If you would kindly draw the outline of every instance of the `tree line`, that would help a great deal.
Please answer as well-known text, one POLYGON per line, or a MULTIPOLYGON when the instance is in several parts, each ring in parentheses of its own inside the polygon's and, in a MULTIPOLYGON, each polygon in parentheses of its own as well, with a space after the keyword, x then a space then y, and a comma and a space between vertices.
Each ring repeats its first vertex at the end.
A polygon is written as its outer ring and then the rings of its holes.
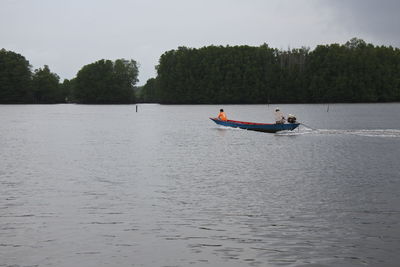
POLYGON ((51 71, 47 65, 32 72, 29 62, 22 55, 4 49, 0 49, 0 104, 9 103, 59 103, 70 102, 88 104, 125 104, 138 102, 152 102, 166 104, 215 104, 290 103, 381 102, 400 101, 400 49, 386 46, 375 46, 357 38, 353 38, 344 44, 319 45, 313 50, 304 47, 295 49, 281 50, 270 48, 266 43, 258 47, 246 46, 210 46, 199 48, 180 47, 162 54, 156 67, 157 76, 148 80, 144 86, 137 88, 139 69, 136 60, 118 59, 114 61, 103 59, 82 67, 73 79, 60 82, 59 76, 51 71))
POLYGON ((65 103, 70 102, 88 104, 127 104, 136 102, 135 95, 135 85, 138 80, 138 64, 135 60, 118 59, 114 61, 103 59, 82 67, 74 78, 70 80, 66 79, 61 83, 58 75, 50 71, 50 68, 46 65, 42 68, 31 71, 31 67, 28 60, 23 56, 14 52, 0 49, 0 104, 42 104, 65 103))
POLYGON ((400 49, 386 46, 375 46, 357 38, 354 38, 342 45, 337 44, 319 45, 312 51, 308 48, 281 50, 270 48, 266 43, 258 47, 244 46, 209 46, 198 49, 183 47, 165 52, 160 58, 157 68, 157 77, 148 80, 142 89, 140 97, 143 102, 154 102, 172 104, 267 103, 374 102, 400 101, 400 49))

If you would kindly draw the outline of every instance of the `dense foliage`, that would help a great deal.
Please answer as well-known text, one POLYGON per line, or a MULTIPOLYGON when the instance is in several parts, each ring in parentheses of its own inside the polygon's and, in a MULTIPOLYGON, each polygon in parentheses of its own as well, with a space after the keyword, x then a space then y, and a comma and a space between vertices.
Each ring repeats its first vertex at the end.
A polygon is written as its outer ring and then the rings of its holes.
POLYGON ((156 102, 169 104, 234 103, 308 103, 331 102, 377 102, 400 101, 400 48, 370 45, 360 39, 354 38, 344 44, 319 45, 312 52, 309 48, 292 49, 285 51, 271 48, 266 44, 257 47, 243 46, 209 46, 198 49, 183 47, 165 52, 160 58, 157 68, 157 77, 149 79, 143 87, 137 89, 138 66, 135 60, 120 59, 113 61, 104 59, 82 67, 75 78, 60 83, 58 75, 51 72, 47 65, 32 72, 28 61, 21 55, 4 49, 0 49, 0 103, 56 103, 71 102, 93 104, 119 104, 136 102, 135 89, 142 102, 156 102))
POLYGON ((40 68, 35 71, 32 77, 32 87, 33 99, 34 103, 43 103, 47 104, 52 103, 60 103, 65 101, 65 97, 60 89, 59 77, 56 73, 51 73, 49 68, 46 64, 43 69, 40 68))
POLYGON ((1 48, 0 53, 0 104, 18 104, 23 103, 46 104, 71 102, 95 104, 114 104, 131 103, 135 101, 135 94, 133 90, 137 81, 138 69, 137 63, 133 60, 119 59, 115 61, 105 60, 101 60, 83 67, 78 73, 76 78, 69 80, 65 79, 62 84, 58 75, 51 72, 47 65, 32 72, 29 62, 21 55, 1 48))
POLYGON ((380 46, 376 47, 356 38, 343 45, 335 44, 318 46, 312 51, 306 48, 283 51, 270 48, 265 44, 259 47, 241 46, 230 47, 210 46, 197 49, 182 47, 166 52, 160 57, 156 79, 150 79, 142 89, 142 99, 149 102, 172 103, 258 103, 281 102, 299 103, 332 102, 369 102, 400 101, 400 50, 396 48, 380 46))
POLYGON ((120 59, 113 61, 103 59, 83 67, 78 73, 75 81, 73 98, 77 103, 94 104, 115 104, 132 103, 135 101, 134 86, 138 80, 138 67, 136 61, 120 59))
POLYGON ((145 85, 141 87, 139 93, 139 97, 141 102, 149 103, 153 103, 158 101, 158 98, 156 98, 156 93, 157 95, 156 88, 156 81, 158 81, 154 78, 149 78, 151 79, 148 79, 145 85))
POLYGON ((30 86, 31 80, 31 74, 29 62, 21 55, 10 51, 6 51, 5 49, 1 49, 0 52, 0 103, 28 103, 32 102, 32 94, 30 86))
POLYGON ((31 72, 31 67, 28 61, 21 55, 14 52, 1 49, 0 52, 0 103, 4 104, 37 103, 43 104, 54 103, 60 103, 64 102, 69 93, 69 92, 60 87, 58 74, 52 73, 47 65, 34 71, 34 73, 31 72))

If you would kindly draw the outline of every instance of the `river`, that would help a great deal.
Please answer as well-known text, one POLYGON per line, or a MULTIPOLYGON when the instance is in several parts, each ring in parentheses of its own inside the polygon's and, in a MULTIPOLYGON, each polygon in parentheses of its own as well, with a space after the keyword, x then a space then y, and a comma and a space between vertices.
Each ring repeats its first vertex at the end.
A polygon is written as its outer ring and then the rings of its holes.
POLYGON ((304 125, 292 132, 270 134, 217 126, 209 118, 217 115, 222 107, 230 119, 258 122, 272 122, 274 105, 170 105, 140 104, 136 113, 136 105, 0 105, 0 266, 55 266, 59 267, 82 266, 86 267, 117 266, 370 266, 399 266, 400 256, 400 103, 383 104, 285 105, 278 105, 283 112, 295 114, 304 125))

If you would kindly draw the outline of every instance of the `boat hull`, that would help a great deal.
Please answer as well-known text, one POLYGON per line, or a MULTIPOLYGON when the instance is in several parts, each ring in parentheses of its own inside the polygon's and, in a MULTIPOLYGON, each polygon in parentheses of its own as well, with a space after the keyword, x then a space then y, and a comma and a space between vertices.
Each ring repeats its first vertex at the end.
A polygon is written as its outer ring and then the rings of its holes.
POLYGON ((239 128, 249 130, 262 132, 275 133, 281 131, 286 131, 290 130, 291 131, 297 128, 300 124, 298 123, 276 124, 257 123, 247 122, 237 121, 231 120, 223 121, 216 118, 209 118, 214 122, 219 125, 230 127, 239 128))

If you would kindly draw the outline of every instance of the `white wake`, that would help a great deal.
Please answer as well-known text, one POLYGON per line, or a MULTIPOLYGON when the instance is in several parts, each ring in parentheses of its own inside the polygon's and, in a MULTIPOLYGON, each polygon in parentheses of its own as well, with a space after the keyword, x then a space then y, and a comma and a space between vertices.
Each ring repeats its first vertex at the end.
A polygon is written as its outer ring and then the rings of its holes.
POLYGON ((352 135, 370 137, 375 137, 396 138, 400 138, 400 129, 315 129, 309 128, 303 125, 293 131, 277 133, 277 134, 282 135, 302 135, 309 134, 332 135, 352 135))

